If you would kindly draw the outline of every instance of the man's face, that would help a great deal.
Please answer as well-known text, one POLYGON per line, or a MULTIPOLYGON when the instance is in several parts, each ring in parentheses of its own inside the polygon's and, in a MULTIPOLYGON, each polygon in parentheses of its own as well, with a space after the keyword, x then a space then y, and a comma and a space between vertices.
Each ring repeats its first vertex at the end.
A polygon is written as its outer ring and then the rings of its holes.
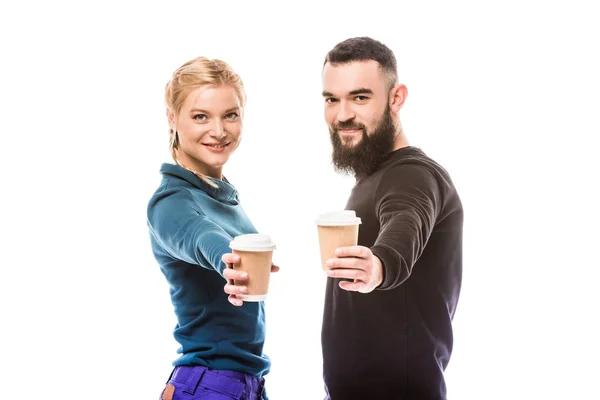
POLYGON ((323 71, 323 96, 325 100, 325 118, 329 128, 333 147, 333 158, 334 167, 340 172, 347 172, 352 173, 359 178, 370 174, 394 147, 395 128, 388 103, 389 91, 385 78, 377 62, 370 60, 340 64, 326 64, 323 71))

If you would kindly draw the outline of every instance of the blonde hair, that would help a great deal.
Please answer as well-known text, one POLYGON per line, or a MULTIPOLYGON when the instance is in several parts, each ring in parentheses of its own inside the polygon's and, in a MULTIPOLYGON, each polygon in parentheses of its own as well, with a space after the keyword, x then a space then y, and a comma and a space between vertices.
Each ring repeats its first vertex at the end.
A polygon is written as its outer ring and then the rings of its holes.
MULTIPOLYGON (((246 97, 242 80, 232 69, 226 62, 218 59, 209 59, 205 57, 197 57, 185 63, 174 72, 170 81, 166 84, 165 91, 165 101, 168 112, 177 117, 185 100, 190 93, 196 89, 205 85, 228 85, 232 87, 236 93, 240 103, 242 114, 244 108, 246 97)), ((217 187, 210 177, 193 170, 181 164, 177 158, 177 153, 176 151, 179 147, 179 140, 177 132, 173 129, 169 127, 169 147, 172 158, 177 164, 190 171, 212 186, 217 187)))

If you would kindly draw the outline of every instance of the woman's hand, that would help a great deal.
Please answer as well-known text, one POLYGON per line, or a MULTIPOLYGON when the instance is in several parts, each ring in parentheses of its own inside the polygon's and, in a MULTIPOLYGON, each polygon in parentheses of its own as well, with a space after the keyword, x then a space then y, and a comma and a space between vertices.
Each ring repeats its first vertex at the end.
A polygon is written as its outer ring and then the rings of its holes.
MULTIPOLYGON (((247 286, 241 284, 248 279, 248 273, 234 269, 232 265, 240 263, 240 256, 232 253, 227 253, 223 255, 222 260, 227 266, 223 274, 228 283, 224 286, 224 290, 229 296, 228 301, 235 306, 243 306, 243 300, 237 296, 242 295, 247 293, 247 286), (237 285, 233 283, 236 281, 237 285)), ((277 272, 280 268, 272 263, 271 268, 271 272, 277 272)))

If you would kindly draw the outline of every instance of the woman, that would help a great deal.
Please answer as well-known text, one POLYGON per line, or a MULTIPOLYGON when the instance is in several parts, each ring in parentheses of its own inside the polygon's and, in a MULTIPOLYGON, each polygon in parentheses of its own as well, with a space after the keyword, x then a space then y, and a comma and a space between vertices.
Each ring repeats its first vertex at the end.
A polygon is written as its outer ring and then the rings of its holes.
POLYGON ((180 357, 172 363, 175 367, 161 396, 162 400, 199 399, 266 399, 263 376, 270 370, 270 359, 262 353, 265 335, 264 302, 249 302, 240 307, 233 307, 224 291, 226 263, 234 263, 240 260, 230 252, 229 243, 237 235, 257 232, 240 205, 236 190, 223 175, 223 167, 240 143, 245 94, 242 81, 225 62, 199 57, 184 64, 177 70, 166 86, 165 95, 170 138, 170 152, 176 164, 164 163, 161 168, 162 181, 148 204, 148 222, 153 253, 170 286, 170 293, 177 320, 173 335, 180 345, 180 357))

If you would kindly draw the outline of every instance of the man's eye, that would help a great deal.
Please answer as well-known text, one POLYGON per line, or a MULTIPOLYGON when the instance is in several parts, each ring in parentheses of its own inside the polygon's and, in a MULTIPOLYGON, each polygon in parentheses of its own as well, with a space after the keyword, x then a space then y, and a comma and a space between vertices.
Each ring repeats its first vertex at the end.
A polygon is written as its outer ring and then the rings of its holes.
POLYGON ((332 103, 337 102, 337 99, 333 98, 326 98, 325 101, 327 103, 332 103))
POLYGON ((194 120, 202 121, 206 119, 207 118, 206 115, 202 114, 198 114, 193 117, 194 120))
POLYGON ((360 101, 365 101, 369 98, 365 96, 357 96, 356 95, 355 100, 360 101))

